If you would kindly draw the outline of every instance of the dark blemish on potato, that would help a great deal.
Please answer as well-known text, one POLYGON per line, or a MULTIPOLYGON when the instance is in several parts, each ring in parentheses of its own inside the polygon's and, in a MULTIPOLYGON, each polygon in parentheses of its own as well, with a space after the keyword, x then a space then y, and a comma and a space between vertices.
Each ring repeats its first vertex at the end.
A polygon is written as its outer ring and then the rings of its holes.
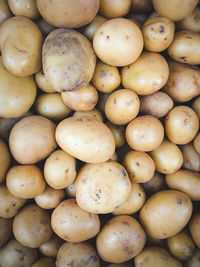
POLYGON ((107 34, 106 39, 109 40, 110 38, 109 34, 108 36, 107 34))
POLYGON ((135 165, 140 166, 140 163, 138 162, 135 163, 137 164, 135 165))
POLYGON ((125 225, 129 226, 129 223, 125 221, 122 221, 122 224, 125 225))
POLYGON ((104 32, 100 32, 101 36, 103 33, 104 32))
POLYGON ((114 99, 114 104, 116 104, 116 99, 114 99))
POLYGON ((102 192, 100 188, 98 191, 100 194, 102 192))
POLYGON ((88 261, 85 262, 85 265, 89 263, 93 263, 92 264, 96 262, 97 260, 97 256, 93 255, 89 257, 88 261))
POLYGON ((186 125, 187 125, 189 121, 187 120, 189 119, 184 119, 183 124, 186 125))
POLYGON ((100 75, 101 78, 105 78, 107 75, 105 71, 103 70, 101 70, 100 75))
POLYGON ((20 259, 22 262, 24 260, 24 256, 23 255, 20 259))
POLYGON ((126 175, 126 171, 124 169, 120 169, 121 174, 125 177, 126 175))
POLYGON ((187 37, 185 38, 192 39, 192 37, 190 36, 185 36, 187 37))
POLYGON ((19 185, 22 187, 24 187, 24 184, 19 185))
POLYGON ((167 169, 164 169, 164 171, 167 171, 167 169))
POLYGON ((165 236, 168 234, 164 233, 162 234, 165 236))
POLYGON ((65 171, 65 173, 68 173, 69 171, 68 167, 65 171))
POLYGON ((66 54, 68 52, 66 51, 62 51, 62 54, 66 54))
POLYGON ((177 204, 182 205, 182 198, 178 198, 177 200, 177 204))
POLYGON ((160 33, 163 33, 165 30, 163 25, 162 24, 159 28, 160 33))
POLYGON ((133 250, 129 247, 129 241, 128 240, 124 240, 122 241, 123 249, 126 253, 126 254, 131 255, 133 254, 133 250))
POLYGON ((112 172, 111 168, 110 170, 109 168, 109 172, 112 172))
POLYGON ((6 209, 7 214, 9 211, 9 209, 6 209))
POLYGON ((75 120, 82 122, 84 120, 82 118, 78 118, 75 120))
POLYGON ((14 207, 17 205, 15 203, 11 205, 14 207))
POLYGON ((138 193, 139 198, 141 195, 141 193, 138 193))
POLYGON ((180 59, 185 61, 186 62, 187 61, 185 56, 181 56, 180 59))
POLYGON ((127 34, 126 37, 127 40, 130 39, 130 38, 127 34))
POLYGON ((74 264, 72 260, 71 262, 67 264, 67 266, 74 267, 74 264))
POLYGON ((164 39, 166 42, 167 38, 167 37, 165 37, 164 39))
POLYGON ((43 226, 44 225, 47 223, 43 220, 40 220, 40 222, 43 226))
POLYGON ((22 253, 24 252, 20 249, 13 249, 16 251, 20 253, 22 253))
POLYGON ((154 29, 152 26, 151 28, 152 32, 154 29))

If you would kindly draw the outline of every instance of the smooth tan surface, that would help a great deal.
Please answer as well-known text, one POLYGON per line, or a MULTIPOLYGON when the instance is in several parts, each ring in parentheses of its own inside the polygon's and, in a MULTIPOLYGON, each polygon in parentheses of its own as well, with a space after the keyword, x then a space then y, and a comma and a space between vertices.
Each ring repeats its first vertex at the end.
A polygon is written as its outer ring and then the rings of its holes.
POLYGON ((95 33, 100 26, 106 21, 107 21, 107 19, 101 16, 97 15, 96 15, 94 19, 88 24, 83 28, 82 32, 88 39, 92 41, 93 38, 95 33))
POLYGON ((198 248, 200 248, 200 236, 199 229, 200 217, 200 213, 197 213, 193 215, 191 220, 189 226, 190 233, 193 239, 193 240, 198 248))
POLYGON ((101 122, 105 121, 104 120, 104 118, 102 112, 96 108, 94 108, 88 111, 76 111, 73 113, 73 117, 77 117, 84 116, 91 117, 101 122))
POLYGON ((187 30, 195 32, 199 32, 200 30, 200 22, 199 18, 200 14, 200 8, 197 6, 193 11, 192 13, 191 13, 186 17, 182 20, 178 21, 176 24, 176 28, 179 30, 187 30))
POLYGON ((12 14, 10 9, 6 0, 1 0, 0 3, 0 25, 7 19, 10 17, 11 17, 12 14))
POLYGON ((3 182, 6 176, 6 174, 9 168, 11 159, 10 156, 10 154, 7 146, 5 142, 1 139, 0 140, 0 156, 1 154, 0 161, 0 167, 1 165, 0 172, 0 183, 3 182))
POLYGON ((33 267, 55 267, 55 260, 49 257, 46 257, 42 258, 35 262, 32 266, 33 267))
POLYGON ((43 255, 47 257, 51 257, 55 258, 57 255, 58 251, 61 246, 65 241, 57 236, 58 235, 53 234, 51 238, 46 242, 42 244, 39 248, 39 250, 42 254, 43 255))
POLYGON ((183 155, 183 168, 193 171, 199 172, 200 170, 200 155, 196 150, 194 147, 193 143, 188 143, 190 144, 186 144, 180 147, 181 150, 183 155))
POLYGON ((1 216, 0 221, 0 230, 1 228, 0 235, 0 247, 1 247, 9 240, 12 235, 12 225, 13 221, 12 219, 2 218, 1 216))
POLYGON ((107 122, 106 124, 113 134, 115 140, 115 144, 117 148, 122 146, 125 145, 126 141, 125 136, 125 127, 120 125, 116 125, 110 122, 107 122))
POLYGON ((37 10, 36 0, 8 0, 8 3, 10 8, 16 17, 17 16, 21 16, 26 17, 33 20, 39 17, 40 14, 39 13, 38 8, 37 10))
POLYGON ((38 87, 43 91, 47 93, 52 93, 56 92, 53 88, 49 83, 46 78, 42 70, 41 70, 35 74, 35 79, 38 87))
POLYGON ((101 0, 100 2, 99 13, 103 16, 109 19, 121 17, 124 17, 129 11, 131 7, 131 0, 122 0, 124 1, 118 0, 101 0))

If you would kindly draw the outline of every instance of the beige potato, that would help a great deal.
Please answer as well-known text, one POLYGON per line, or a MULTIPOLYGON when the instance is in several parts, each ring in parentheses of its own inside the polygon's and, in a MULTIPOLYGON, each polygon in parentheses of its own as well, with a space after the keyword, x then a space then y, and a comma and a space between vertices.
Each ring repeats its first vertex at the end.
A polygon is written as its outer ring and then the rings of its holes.
POLYGON ((176 106, 170 111, 165 119, 165 132, 169 140, 175 144, 179 144, 181 145, 186 144, 192 141, 196 135, 198 131, 199 127, 199 120, 196 114, 190 107, 186 106, 176 106))
POLYGON ((196 113, 199 119, 200 119, 200 97, 197 97, 193 103, 192 107, 196 113))
POLYGON ((165 239, 175 235, 181 231, 187 224, 191 217, 193 208, 192 203, 189 197, 185 194, 181 192, 174 190, 165 190, 156 193, 147 200, 140 212, 140 221, 143 226, 146 233, 151 237, 159 239, 165 239))
POLYGON ((126 138, 129 145, 132 149, 140 151, 145 151, 145 152, 154 150, 155 149, 162 143, 164 136, 164 129, 161 123, 158 119, 154 117, 149 115, 144 115, 146 116, 139 116, 133 120, 129 123, 126 129, 126 138))
POLYGON ((121 17, 124 17, 129 11, 131 7, 131 0, 101 0, 100 3, 99 9, 99 13, 103 16, 109 19, 121 17))
POLYGON ((121 76, 120 76, 118 68, 116 66, 112 66, 104 63, 100 61, 98 61, 96 65, 96 66, 93 77, 92 78, 92 82, 96 89, 97 89, 101 92, 106 93, 110 93, 118 87, 120 86, 121 80, 121 76))
POLYGON ((200 249, 197 248, 194 252, 193 254, 188 261, 185 262, 185 267, 199 267, 200 261, 200 249))
POLYGON ((125 134, 125 130, 123 126, 119 125, 112 124, 111 122, 107 122, 106 124, 113 134, 115 140, 115 144, 117 148, 122 147, 124 144, 125 146, 126 141, 125 134))
POLYGON ((65 188, 65 192, 67 197, 70 198, 75 198, 76 196, 76 190, 75 183, 72 184, 65 188))
POLYGON ((56 267, 64 267, 67 265, 71 266, 70 265, 72 261, 74 265, 75 266, 96 267, 100 267, 100 262, 97 254, 94 248, 91 244, 85 242, 79 243, 75 243, 65 242, 61 247, 58 252, 57 258, 56 261, 56 267))
POLYGON ((60 28, 53 31, 47 36, 43 45, 42 52, 43 70, 46 78, 49 83, 56 91, 61 92, 70 91, 76 88, 80 88, 81 86, 85 86, 89 83, 92 78, 94 71, 96 63, 96 56, 94 52, 91 44, 89 40, 83 35, 77 31, 69 29, 60 28))
POLYGON ((2 57, 3 63, 6 69, 14 75, 23 77, 31 75, 37 72, 41 67, 41 55, 42 49, 43 37, 39 29, 35 23, 27 18, 19 16, 15 16, 6 20, 3 24, 0 30, 0 46, 2 57))
POLYGON ((199 230, 200 218, 200 213, 197 213, 193 214, 193 215, 189 225, 190 234, 191 234, 193 240, 198 248, 200 248, 200 234, 199 230))
POLYGON ((12 235, 12 226, 13 220, 11 219, 4 218, 0 217, 0 230, 1 228, 0 235, 0 248, 9 240, 12 235))
POLYGON ((40 14, 39 13, 38 8, 37 10, 36 0, 17 0, 19 1, 12 0, 8 0, 8 3, 11 10, 15 16, 21 16, 26 17, 33 20, 39 17, 40 14))
POLYGON ((175 27, 174 22, 166 17, 160 16, 156 17, 151 17, 145 21, 145 22, 142 27, 142 31, 144 40, 144 46, 147 51, 156 52, 160 52, 168 48, 171 43, 172 42, 174 37, 175 27))
POLYGON ((195 32, 200 32, 200 8, 197 6, 193 11, 193 12, 187 15, 184 19, 177 22, 176 24, 176 28, 179 30, 187 30, 195 32))
POLYGON ((91 117, 101 122, 103 122, 103 119, 104 121, 103 114, 96 108, 94 108, 88 111, 76 111, 74 112, 73 117, 77 117, 84 116, 91 117))
POLYGON ((46 257, 42 258, 35 262, 32 266, 33 267, 55 267, 55 264, 54 259, 53 259, 49 257, 46 257))
POLYGON ((123 18, 114 18, 116 19, 111 19, 102 24, 94 34, 93 42, 93 46, 96 54, 100 60, 107 64, 115 66, 125 66, 134 62, 140 55, 142 51, 143 47, 143 37, 141 31, 137 25, 133 22, 127 19, 123 18))
POLYGON ((56 92, 51 85, 50 85, 45 76, 42 69, 40 71, 35 74, 35 79, 38 87, 43 91, 47 93, 54 93, 56 92))
POLYGON ((36 23, 40 29, 40 30, 45 37, 52 31, 56 29, 56 27, 50 24, 45 20, 43 18, 39 18, 36 22, 36 23))
POLYGON ((18 267, 16 266, 25 267, 32 267, 33 262, 34 262, 37 260, 38 256, 37 250, 34 248, 30 248, 26 247, 21 244, 16 240, 14 239, 12 239, 0 249, 0 263, 1 267, 18 267))
POLYGON ((82 29, 82 33, 91 41, 92 41, 95 33, 100 26, 106 21, 107 21, 107 19, 101 16, 97 15, 96 15, 94 19, 82 29))
POLYGON ((5 184, 1 184, 0 187, 0 217, 5 218, 11 218, 15 216, 24 205, 26 203, 26 199, 16 197, 11 194, 5 184))
POLYGON ((150 154, 155 164, 156 170, 157 171, 164 174, 171 174, 175 172, 180 169, 183 163, 183 155, 181 151, 178 146, 171 142, 165 139, 161 144, 160 146, 155 149, 155 150, 150 152, 150 154))
POLYGON ((76 190, 76 199, 79 206, 83 209, 89 212, 99 214, 103 214, 112 212, 115 208, 124 202, 128 197, 131 191, 131 184, 127 173, 124 167, 118 163, 113 161, 108 162, 92 164, 87 164, 80 170, 78 174, 75 182, 76 190))
POLYGON ((53 257, 55 258, 57 256, 59 248, 62 246, 65 241, 57 236, 58 235, 53 234, 51 238, 46 242, 41 245, 40 245, 39 249, 40 253, 43 253, 41 254, 47 257, 53 257))
POLYGON ((115 148, 115 141, 112 133, 108 127, 105 124, 90 117, 71 117, 64 120, 59 123, 56 129, 56 139, 59 146, 66 152, 78 159, 88 163, 95 163, 107 161, 114 154, 115 148), (101 145, 103 141, 103 146, 101 145))
POLYGON ((2 142, 4 141, 0 139, 0 156, 1 154, 0 161, 0 167, 1 165, 0 172, 0 183, 3 182, 6 176, 6 174, 9 168, 11 159, 10 156, 10 154, 7 146, 6 143, 2 142))
POLYGON ((17 241, 21 243, 23 245, 27 247, 33 248, 37 248, 38 247, 49 240, 51 237, 53 232, 51 226, 50 219, 50 215, 45 211, 34 204, 30 204, 26 206, 15 216, 13 223, 13 233, 17 241))
POLYGON ((193 171, 200 172, 200 156, 195 149, 193 144, 191 143, 180 146, 181 152, 182 150, 183 158, 183 168, 193 171))
POLYGON ((200 133, 198 133, 194 140, 194 142, 193 142, 195 150, 200 154, 200 133))
POLYGON ((153 178, 155 170, 155 164, 151 157, 146 153, 145 152, 135 151, 132 150, 126 154, 124 158, 123 165, 126 169, 132 182, 139 183, 144 183, 149 181, 153 178))
POLYGON ((112 155, 112 157, 107 161, 116 161, 117 163, 118 159, 118 156, 116 152, 112 155))
POLYGON ((143 14, 141 13, 147 13, 151 12, 153 8, 152 4, 152 0, 132 0, 131 3, 132 1, 131 5, 132 3, 132 9, 134 13, 136 13, 134 12, 141 14, 139 13, 143 14))
POLYGON ((47 159, 44 166, 44 176, 47 183, 47 184, 53 188, 58 189, 63 189, 67 187, 73 183, 76 177, 76 159, 64 151, 60 149, 53 152, 47 159))
POLYGON ((153 178, 147 182, 142 184, 142 186, 147 194, 150 195, 154 194, 155 193, 163 190, 165 186, 165 181, 163 175, 159 174, 161 173, 155 172, 153 178))
POLYGON ((163 87, 166 83, 169 75, 169 68, 167 62, 163 56, 157 53, 147 52, 143 52, 139 58, 134 62, 130 65, 123 67, 121 72, 122 78, 122 84, 125 88, 129 88, 135 92, 139 95, 146 95, 151 94, 157 91, 163 87))
POLYGON ((0 0, 0 25, 7 19, 12 16, 12 14, 8 4, 6 0, 0 0))
POLYGON ((98 100, 98 93, 96 89, 90 84, 86 85, 88 86, 82 86, 79 88, 72 91, 70 91, 62 92, 61 95, 62 99, 65 104, 66 105, 73 110, 80 111, 89 111, 93 109, 96 105, 98 100))
POLYGON ((140 102, 139 98, 136 93, 131 90, 127 89, 121 89, 116 91, 115 91, 110 95, 106 101, 105 106, 105 114, 109 121, 113 123, 114 124, 120 125, 124 125, 128 123, 136 117, 139 112, 140 102))
POLYGON ((97 250, 100 257, 102 260, 113 263, 122 263, 131 259, 136 256, 142 251, 146 241, 145 233, 142 228, 138 221, 130 216, 124 215, 120 216, 117 216, 108 221, 104 226, 101 231, 98 235, 96 241, 97 250))
POLYGON ((200 33, 195 32, 191 31, 185 31, 187 30, 183 31, 176 32, 174 38, 167 51, 170 57, 175 60, 182 63, 186 63, 192 65, 196 65, 200 64, 200 50, 199 46, 200 38, 200 33))
POLYGON ((9 138, 9 147, 11 152, 13 156, 19 163, 24 164, 33 164, 45 158, 54 151, 57 145, 55 139, 55 124, 48 119, 41 116, 30 116, 21 120, 15 124, 11 131, 9 138))

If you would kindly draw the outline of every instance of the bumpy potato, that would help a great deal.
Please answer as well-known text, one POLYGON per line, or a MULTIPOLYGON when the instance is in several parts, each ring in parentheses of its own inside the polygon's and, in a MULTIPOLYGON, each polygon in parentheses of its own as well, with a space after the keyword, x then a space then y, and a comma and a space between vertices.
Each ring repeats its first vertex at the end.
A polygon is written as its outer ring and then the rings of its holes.
POLYGON ((99 13, 103 16, 110 19, 119 17, 123 17, 129 12, 131 5, 131 0, 122 0, 124 1, 118 0, 101 0, 100 2, 99 13))
POLYGON ((9 168, 11 159, 10 158, 10 154, 7 146, 6 143, 2 142, 4 141, 0 139, 0 156, 1 154, 0 161, 0 167, 1 165, 0 172, 0 183, 3 182, 6 176, 6 174, 9 168))
POLYGON ((82 29, 82 33, 90 40, 92 41, 92 40, 97 29, 106 21, 107 21, 107 19, 101 16, 97 15, 96 15, 94 19, 87 25, 82 29))
POLYGON ((56 257, 59 249, 63 244, 65 241, 57 236, 58 235, 53 234, 51 238, 46 242, 42 244, 39 248, 39 250, 44 256, 49 257, 56 257))
POLYGON ((44 74, 42 68, 40 71, 35 74, 35 79, 38 87, 43 91, 47 93, 52 93, 56 92, 53 88, 48 82, 44 74))
POLYGON ((55 263, 53 259, 49 257, 46 257, 42 258, 35 262, 31 267, 55 267, 55 263))
POLYGON ((182 20, 178 21, 176 24, 176 28, 179 30, 187 30, 195 32, 200 32, 200 19, 199 21, 200 13, 200 8, 197 6, 193 11, 192 13, 191 13, 186 17, 182 20))
POLYGON ((162 191, 164 189, 165 185, 165 181, 163 175, 162 175, 159 173, 155 172, 154 176, 153 177, 150 181, 147 182, 142 184, 142 186, 147 194, 150 195, 151 195, 159 191, 162 191))
POLYGON ((200 234, 199 230, 200 218, 200 213, 197 213, 193 215, 191 220, 189 226, 190 233, 193 239, 193 240, 198 248, 200 248, 200 234))
POLYGON ((94 108, 88 111, 76 111, 73 113, 73 117, 77 117, 84 116, 91 117, 101 122, 103 122, 104 118, 103 119, 103 114, 96 108, 94 108))
POLYGON ((8 3, 11 10, 15 16, 21 16, 26 17, 33 20, 39 17, 39 12, 37 8, 36 1, 37 0, 21 0, 17 1, 13 0, 8 0, 8 3))
POLYGON ((1 0, 0 3, 0 25, 7 19, 12 16, 12 14, 8 5, 7 1, 5 0, 1 0))
POLYGON ((183 158, 183 168, 193 171, 195 171, 200 172, 200 157, 199 153, 195 150, 194 145, 191 143, 180 146, 181 152, 182 150, 183 158))
POLYGON ((0 216, 0 230, 1 228, 0 235, 0 247, 1 247, 9 240, 12 235, 12 225, 13 221, 12 219, 2 218, 0 216))

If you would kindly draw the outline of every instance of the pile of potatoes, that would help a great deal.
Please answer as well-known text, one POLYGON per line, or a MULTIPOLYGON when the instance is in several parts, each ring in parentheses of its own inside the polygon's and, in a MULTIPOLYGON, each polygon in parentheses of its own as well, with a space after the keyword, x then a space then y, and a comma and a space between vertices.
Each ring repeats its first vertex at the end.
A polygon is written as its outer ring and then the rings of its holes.
POLYGON ((199 128, 200 110, 200 6, 199 0, 50 0, 0 0, 0 267, 132 267, 200 267, 200 132, 199 128))

